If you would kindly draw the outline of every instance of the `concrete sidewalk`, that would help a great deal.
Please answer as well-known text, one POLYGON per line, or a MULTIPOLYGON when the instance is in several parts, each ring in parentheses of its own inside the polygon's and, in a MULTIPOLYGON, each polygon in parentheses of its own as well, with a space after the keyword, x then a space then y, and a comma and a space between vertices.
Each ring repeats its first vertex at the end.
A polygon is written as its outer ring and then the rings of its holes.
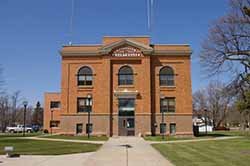
MULTIPOLYGON (((69 165, 76 166, 172 166, 172 164, 167 160, 147 142, 141 137, 119 137, 115 138, 111 138, 96 152, 76 154, 64 155, 47 156, 35 155, 23 155, 19 158, 6 158, 6 156, 0 156, 0 166, 23 166, 21 165, 30 166, 71 166, 69 165), (125 145, 129 145, 128 149, 125 145)), ((40 139, 33 137, 25 137, 28 139, 44 140, 48 140, 48 138, 44 138, 40 139)), ((84 142, 80 140, 71 140, 73 141, 82 142, 84 142)), ((70 142, 72 141, 66 140, 59 140, 62 141, 70 142)), ((92 141, 87 142, 92 144, 92 141)))
POLYGON ((95 152, 92 152, 90 153, 73 154, 67 155, 58 155, 50 156, 42 155, 44 156, 38 155, 21 155, 21 157, 19 158, 6 158, 6 156, 0 155, 0 166, 83 166, 87 158, 95 152))
POLYGON ((153 149, 149 143, 143 140, 143 138, 139 137, 119 137, 117 138, 111 138, 105 143, 101 149, 89 157, 84 164, 84 166, 171 166, 172 164, 167 160, 158 152, 154 149, 153 149), (123 145, 128 145, 132 147, 127 148, 123 145))

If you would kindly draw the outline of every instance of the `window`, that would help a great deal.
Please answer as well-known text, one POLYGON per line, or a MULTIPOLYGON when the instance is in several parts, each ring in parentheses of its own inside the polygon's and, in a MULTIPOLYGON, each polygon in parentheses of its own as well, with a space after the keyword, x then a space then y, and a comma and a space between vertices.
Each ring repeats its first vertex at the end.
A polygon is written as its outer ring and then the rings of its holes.
POLYGON ((60 121, 56 120, 51 120, 50 123, 50 127, 59 127, 60 121))
POLYGON ((170 123, 170 134, 172 134, 172 135, 176 133, 176 124, 174 123, 170 123))
POLYGON ((78 86, 85 86, 92 85, 93 75, 91 68, 90 68, 86 66, 85 66, 81 68, 80 68, 77 75, 78 81, 78 86))
POLYGON ((77 112, 86 112, 90 111, 91 113, 92 109, 92 97, 91 99, 85 98, 77 98, 77 112))
POLYGON ((119 99, 119 115, 122 116, 134 116, 134 114, 135 100, 132 98, 123 98, 119 99))
POLYGON ((127 123, 126 128, 134 128, 135 124, 134 123, 134 118, 127 118, 127 123))
POLYGON ((60 108, 60 101, 51 101, 50 103, 50 107, 51 109, 60 108))
POLYGON ((133 71, 131 67, 127 66, 124 66, 120 68, 118 75, 118 85, 133 85, 133 71))
POLYGON ((163 112, 175 112, 175 98, 171 98, 167 97, 168 98, 161 99, 160 106, 160 111, 163 112))
POLYGON ((83 124, 76 124, 76 134, 81 134, 83 131, 83 124))
POLYGON ((166 67, 161 68, 159 75, 160 81, 160 86, 174 86, 175 82, 174 84, 174 72, 172 68, 168 66, 164 66, 166 67))

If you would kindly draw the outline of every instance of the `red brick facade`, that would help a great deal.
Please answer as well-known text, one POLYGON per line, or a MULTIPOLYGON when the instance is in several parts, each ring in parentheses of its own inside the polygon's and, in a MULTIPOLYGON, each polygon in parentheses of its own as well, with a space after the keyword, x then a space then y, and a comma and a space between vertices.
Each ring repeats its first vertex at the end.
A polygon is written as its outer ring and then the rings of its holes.
POLYGON ((62 68, 61 93, 46 93, 45 98, 44 127, 50 131, 50 126, 51 114, 54 120, 56 119, 60 122, 58 127, 52 127, 52 132, 58 132, 76 134, 76 124, 82 124, 82 134, 86 134, 87 112, 78 112, 78 102, 77 98, 86 98, 86 96, 91 95, 92 101, 90 120, 93 125, 93 134, 102 134, 110 136, 117 135, 121 135, 121 129, 124 124, 127 128, 131 127, 133 131, 132 135, 149 134, 159 134, 160 130, 160 124, 162 121, 162 115, 160 111, 160 99, 170 98, 174 98, 175 102, 175 108, 174 112, 165 112, 163 122, 167 124, 167 133, 170 133, 170 123, 173 128, 171 130, 173 134, 192 134, 192 103, 191 88, 190 59, 191 51, 189 45, 164 45, 150 44, 150 37, 104 37, 101 45, 76 45, 64 46, 61 51, 62 61, 62 68), (134 103, 132 121, 131 125, 126 118, 126 124, 122 123, 120 112, 122 112, 119 106, 120 99, 124 99, 127 104, 127 98, 133 99, 134 103), (132 76, 133 80, 131 84, 127 85, 121 85, 118 80, 120 76, 119 71, 123 66, 127 66, 133 70, 132 76), (92 71, 92 85, 79 85, 79 70, 85 66, 92 71), (166 75, 171 83, 171 78, 174 78, 174 84, 170 86, 160 85, 160 70, 164 67, 170 67, 174 73, 173 77, 166 75), (53 116, 51 113, 50 102, 56 100, 61 102, 59 109, 53 111, 53 116))

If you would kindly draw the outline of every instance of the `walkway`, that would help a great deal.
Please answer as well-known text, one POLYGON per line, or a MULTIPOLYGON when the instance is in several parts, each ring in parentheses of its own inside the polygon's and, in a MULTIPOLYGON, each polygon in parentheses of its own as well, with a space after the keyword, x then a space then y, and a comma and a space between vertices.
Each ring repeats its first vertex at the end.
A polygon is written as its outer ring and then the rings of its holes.
POLYGON ((19 158, 6 158, 6 156, 2 155, 0 155, 0 166, 84 166, 84 163, 88 157, 94 153, 95 152, 92 152, 90 153, 73 154, 67 155, 58 155, 50 156, 42 155, 44 156, 38 155, 21 155, 21 157, 19 158))
POLYGON ((172 166, 172 164, 167 160, 158 152, 154 149, 153 149, 149 143, 143 140, 143 138, 137 137, 120 137, 116 138, 111 138, 105 143, 101 149, 89 157, 87 160, 84 164, 84 166, 172 166), (128 147, 125 146, 128 145, 128 147))

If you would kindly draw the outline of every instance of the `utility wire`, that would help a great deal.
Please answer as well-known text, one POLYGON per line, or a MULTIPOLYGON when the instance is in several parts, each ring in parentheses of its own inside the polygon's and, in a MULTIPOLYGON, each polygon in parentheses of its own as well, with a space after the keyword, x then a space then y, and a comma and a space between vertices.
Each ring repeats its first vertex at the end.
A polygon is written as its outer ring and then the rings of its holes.
POLYGON ((146 1, 147 5, 147 22, 148 30, 150 30, 150 0, 146 0, 147 2, 146 1))
POLYGON ((70 27, 69 34, 69 45, 72 45, 73 35, 73 24, 74 10, 74 0, 72 0, 71 7, 71 14, 70 21, 70 25, 69 29, 70 27))
POLYGON ((154 0, 151 0, 150 6, 151 16, 150 14, 151 22, 151 26, 150 24, 151 30, 152 31, 154 21, 153 23, 154 12, 153 8, 154 10, 154 0))
POLYGON ((152 30, 153 20, 154 14, 153 16, 154 11, 153 13, 154 9, 153 11, 154 7, 154 0, 146 0, 147 2, 147 23, 148 29, 151 34, 152 30))

